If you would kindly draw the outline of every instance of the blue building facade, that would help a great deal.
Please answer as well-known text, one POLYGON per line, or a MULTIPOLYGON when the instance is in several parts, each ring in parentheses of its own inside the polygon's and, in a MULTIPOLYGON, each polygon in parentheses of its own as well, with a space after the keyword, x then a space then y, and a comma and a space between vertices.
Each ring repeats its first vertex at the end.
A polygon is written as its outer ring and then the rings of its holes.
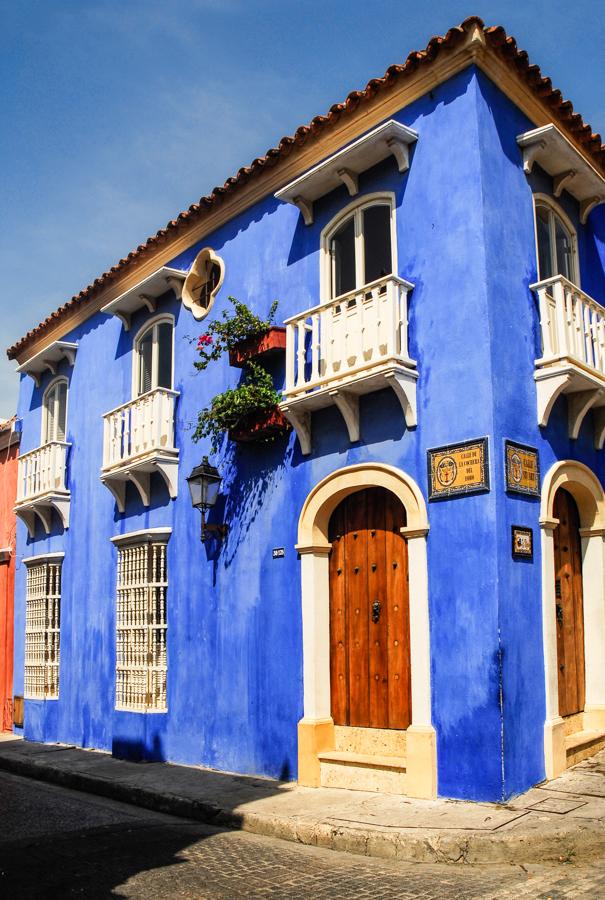
MULTIPOLYGON (((480 800, 503 800, 560 771, 605 734, 605 465, 603 453, 605 390, 605 225, 604 155, 568 128, 553 103, 531 87, 497 43, 498 32, 472 18, 433 46, 424 60, 391 75, 276 156, 264 172, 242 180, 118 269, 117 273, 9 351, 20 362, 21 486, 15 599, 15 695, 25 696, 24 738, 101 749, 132 759, 160 759, 301 782, 480 800), (401 523, 408 570, 409 627, 402 631, 411 690, 405 727, 357 725, 334 719, 333 571, 334 517, 345 498, 380 488, 396 496, 406 510, 401 523), (209 522, 226 522, 229 534, 200 543, 199 512, 193 508, 185 479, 211 447, 191 440, 198 412, 242 376, 224 357, 196 373, 196 339, 229 305, 232 294, 264 318, 276 297, 278 324, 288 321, 287 353, 268 362, 294 430, 271 443, 225 441, 211 458, 224 479, 209 522), (149 427, 141 469, 134 458, 112 461, 110 413, 161 387, 165 404, 130 429, 149 427), (128 661, 150 629, 162 646, 150 664, 165 673, 165 694, 133 687, 128 661), (506 478, 506 440, 539 462, 538 490, 518 493, 506 478), (478 481, 469 463, 468 490, 449 494, 443 458, 462 468, 466 441, 484 456, 478 481), (556 503, 559 491, 571 498, 580 563, 565 562, 556 503), (208 310, 197 306, 192 266, 216 258, 221 278, 208 310), (152 585, 145 627, 131 628, 119 603, 152 585), (364 240, 366 275, 377 251, 371 237, 390 234, 390 263, 367 279, 356 253, 364 240), (317 337, 327 307, 334 330, 337 316, 351 316, 339 339, 362 342, 354 350, 317 337), (576 705, 564 710, 560 665, 570 667, 570 646, 575 656, 576 705), (127 575, 128 550, 158 546, 160 565, 143 549, 145 575, 127 575), (405 310, 393 326, 400 345, 378 353, 392 309, 405 310), (511 549, 514 525, 521 543, 533 538, 533 552, 523 558, 511 549), (65 463, 42 460, 41 447, 63 448, 65 463), (172 371, 162 372, 162 341, 172 341, 172 371), (299 358, 310 389, 297 391, 296 366, 299 358), (35 602, 43 603, 47 624, 36 631, 35 602), (367 210, 385 209, 386 232, 367 210), (64 482, 39 483, 48 467, 64 482), (55 655, 56 671, 39 674, 55 655), (358 236, 348 245, 347 222, 358 236), (157 439, 159 420, 170 423, 157 439)), ((397 696, 393 679, 384 690, 397 696)))

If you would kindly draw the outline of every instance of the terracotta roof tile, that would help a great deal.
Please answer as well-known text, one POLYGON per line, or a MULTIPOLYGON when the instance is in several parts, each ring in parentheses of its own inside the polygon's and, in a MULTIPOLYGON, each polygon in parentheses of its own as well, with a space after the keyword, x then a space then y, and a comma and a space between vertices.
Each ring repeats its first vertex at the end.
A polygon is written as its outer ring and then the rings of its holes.
POLYGON ((250 165, 240 168, 238 172, 175 218, 107 271, 8 349, 7 354, 12 359, 20 353, 52 323, 69 315, 75 306, 90 301, 126 270, 132 262, 141 258, 151 249, 164 242, 176 231, 183 229, 197 220, 214 207, 226 196, 288 155, 295 146, 299 147, 317 136, 381 91, 392 87, 398 79, 408 77, 421 66, 429 64, 444 50, 454 49, 474 27, 482 29, 487 45, 505 60, 551 110, 553 116, 585 149, 599 168, 605 169, 605 149, 601 140, 574 110, 571 102, 563 99, 561 92, 553 88, 550 78, 543 76, 538 66, 530 63, 526 52, 518 49, 515 39, 507 35, 502 26, 486 27, 480 17, 470 16, 461 25, 451 28, 445 35, 432 37, 424 50, 411 52, 404 63, 390 66, 383 77, 371 79, 363 90, 351 92, 344 101, 331 106, 327 114, 314 117, 310 123, 299 127, 293 136, 284 136, 277 146, 268 150, 264 156, 254 159, 250 165))

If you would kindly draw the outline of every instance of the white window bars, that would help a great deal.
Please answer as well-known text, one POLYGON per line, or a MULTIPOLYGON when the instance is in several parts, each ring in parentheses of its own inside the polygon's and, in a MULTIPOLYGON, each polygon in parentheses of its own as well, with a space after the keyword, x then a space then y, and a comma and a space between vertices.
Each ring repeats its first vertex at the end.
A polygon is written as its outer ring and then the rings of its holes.
POLYGON ((25 698, 38 699, 57 699, 59 694, 60 616, 62 559, 33 558, 25 561, 27 569, 26 590, 25 672, 24 692, 25 698))
POLYGON ((166 598, 168 584, 166 565, 166 543, 152 540, 118 547, 117 595, 116 690, 116 708, 142 712, 161 712, 167 709, 166 683, 167 679, 167 664, 166 641, 167 637, 166 598))

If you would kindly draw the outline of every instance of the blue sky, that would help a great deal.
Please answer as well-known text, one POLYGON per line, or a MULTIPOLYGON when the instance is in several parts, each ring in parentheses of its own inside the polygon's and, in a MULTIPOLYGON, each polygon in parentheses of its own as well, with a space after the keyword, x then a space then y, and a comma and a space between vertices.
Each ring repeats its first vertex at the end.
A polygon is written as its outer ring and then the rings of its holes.
MULTIPOLYGON (((583 0, 528 0, 524 3, 386 0, 298 0, 17 0, 0 0, 0 167, 2 346, 7 347, 170 219, 279 140, 395 63, 468 15, 477 13, 489 24, 502 24, 595 129, 605 135, 605 93, 602 86, 605 37, 605 3, 583 0)), ((13 414, 19 382, 3 353, 0 359, 0 417, 13 414)))

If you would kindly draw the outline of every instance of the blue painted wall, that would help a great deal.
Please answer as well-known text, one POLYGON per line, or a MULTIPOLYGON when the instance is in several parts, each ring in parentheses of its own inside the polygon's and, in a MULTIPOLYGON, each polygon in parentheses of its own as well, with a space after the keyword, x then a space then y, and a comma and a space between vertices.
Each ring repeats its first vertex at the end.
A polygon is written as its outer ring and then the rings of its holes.
MULTIPOLYGON (((446 796, 498 800, 543 779, 544 687, 541 636, 538 504, 503 493, 503 441, 506 436, 540 447, 543 472, 558 458, 580 458, 603 477, 603 464, 591 447, 590 422, 576 443, 566 439, 564 399, 543 435, 536 425, 533 361, 538 355, 538 313, 528 285, 536 279, 531 191, 514 137, 531 126, 484 76, 469 68, 404 110, 397 118, 420 132, 409 172, 401 176, 391 158, 360 177, 360 193, 390 189, 396 196, 399 274, 414 283, 410 312, 410 354, 419 362, 418 428, 407 431, 396 397, 389 390, 361 399, 362 441, 351 446, 339 412, 327 409, 313 415, 313 455, 303 458, 294 435, 269 446, 227 444, 216 461, 224 477, 222 503, 214 518, 229 522, 230 532, 222 547, 200 545, 198 512, 191 508, 185 478, 209 448, 190 441, 196 415, 215 393, 237 383, 240 374, 223 360, 194 375, 195 350, 189 339, 205 329, 168 293, 159 308, 175 315, 175 388, 180 391, 177 409, 177 445, 180 449, 179 498, 171 502, 160 479, 153 482, 152 506, 146 510, 131 485, 123 516, 99 478, 102 455, 102 414, 131 399, 132 339, 147 315, 139 313, 126 333, 118 320, 99 313, 65 337, 79 343, 75 368, 61 367, 70 379, 68 418, 69 484, 72 494, 70 529, 30 539, 19 525, 16 594, 15 694, 23 693, 25 568, 19 559, 46 551, 64 550, 60 700, 26 702, 25 737, 111 750, 123 756, 159 758, 287 779, 296 777, 296 725, 302 714, 302 661, 300 567, 295 551, 297 520, 305 498, 322 477, 345 465, 372 460, 397 465, 415 479, 426 496, 426 450, 437 445, 488 435, 492 492, 429 505, 430 532, 428 544, 433 720, 437 731, 439 793, 446 796), (114 711, 116 553, 110 537, 154 525, 173 527, 168 547, 168 713, 145 715, 114 711), (533 564, 511 561, 510 523, 533 525, 537 551, 533 564), (271 548, 284 546, 285 559, 272 560, 271 548)), ((277 297, 281 320, 319 302, 319 232, 350 200, 343 187, 315 204, 315 223, 307 228, 296 210, 269 197, 176 258, 172 264, 186 270, 202 246, 210 245, 225 261, 225 280, 211 314, 220 316, 231 293, 263 315, 277 297)), ((587 229, 579 228, 585 289, 604 299, 605 217, 594 212, 587 229)), ((26 376, 22 381, 18 413, 23 419, 22 453, 40 444, 42 392, 26 376)), ((568 197, 566 210, 577 219, 576 203, 568 197)))

